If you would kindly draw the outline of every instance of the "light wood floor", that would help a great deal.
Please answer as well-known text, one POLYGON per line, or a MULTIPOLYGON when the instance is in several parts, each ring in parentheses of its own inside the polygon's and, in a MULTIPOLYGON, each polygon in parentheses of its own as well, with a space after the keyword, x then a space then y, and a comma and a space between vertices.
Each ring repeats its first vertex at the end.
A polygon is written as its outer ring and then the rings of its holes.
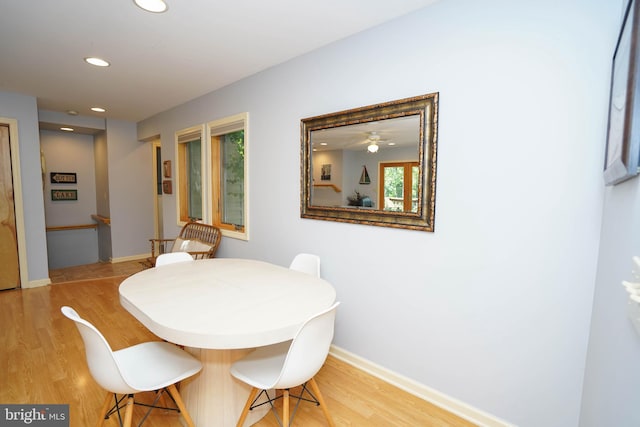
MULTIPOLYGON (((0 292, 0 323, 3 329, 0 345, 0 404, 70 404, 70 427, 83 427, 95 424, 105 393, 93 380, 86 366, 82 341, 73 323, 61 315, 60 306, 70 305, 102 331, 112 348, 117 349, 157 338, 120 306, 118 298, 118 285, 128 273, 108 271, 101 274, 117 276, 95 279, 82 277, 77 281, 56 283, 45 287, 0 292)), ((330 356, 316 378, 337 426, 412 426, 465 427, 474 425, 385 383, 330 356)), ((320 408, 308 403, 302 403, 296 414, 293 425, 306 427, 327 426, 320 408)), ((177 414, 155 410, 143 425, 151 427, 181 426, 177 414)), ((274 415, 268 414, 256 426, 267 427, 277 426, 274 415)), ((117 418, 112 416, 104 426, 117 426, 117 418)), ((139 419, 144 410, 137 408, 133 420, 139 419)))
POLYGON ((103 262, 92 264, 49 270, 49 277, 53 283, 58 283, 91 279, 121 276, 128 276, 150 267, 144 260, 134 260, 133 261, 121 262, 117 263, 103 262))

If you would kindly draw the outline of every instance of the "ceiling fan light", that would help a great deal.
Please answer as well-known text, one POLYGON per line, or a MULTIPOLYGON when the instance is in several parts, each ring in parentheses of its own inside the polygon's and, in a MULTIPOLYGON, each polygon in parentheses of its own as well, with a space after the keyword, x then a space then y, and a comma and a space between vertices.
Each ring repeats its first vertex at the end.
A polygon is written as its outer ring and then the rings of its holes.
POLYGON ((86 60, 84 61, 92 65, 100 67, 106 67, 111 66, 109 62, 103 59, 96 57, 87 57, 83 59, 86 60))
POLYGON ((147 11, 155 13, 160 13, 165 12, 168 8, 167 4, 162 0, 134 0, 134 3, 139 7, 147 11))
POLYGON ((368 144, 367 151, 371 153, 376 153, 378 151, 379 147, 377 144, 373 144, 373 143, 369 145, 368 144))

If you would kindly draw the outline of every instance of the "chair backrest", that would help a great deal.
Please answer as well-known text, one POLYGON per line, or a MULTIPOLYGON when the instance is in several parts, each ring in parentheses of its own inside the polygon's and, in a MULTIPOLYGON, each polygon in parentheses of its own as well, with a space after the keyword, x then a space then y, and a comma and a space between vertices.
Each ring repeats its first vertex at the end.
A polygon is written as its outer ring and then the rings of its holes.
POLYGON ((161 254, 156 258, 155 267, 174 263, 183 262, 193 261, 193 257, 187 252, 171 252, 162 254, 161 254))
POLYGON ((315 276, 320 277, 320 257, 316 255, 304 253, 300 253, 294 257, 289 267, 290 269, 307 273, 315 276))
POLYGON ((336 302, 328 309, 317 314, 305 322, 298 331, 291 344, 278 380, 273 388, 282 389, 291 388, 303 384, 316 375, 323 365, 328 355, 331 343, 333 339, 336 309, 340 303, 336 302))
POLYGON ((192 252, 198 259, 203 258, 213 258, 221 241, 222 234, 219 228, 213 225, 194 222, 189 222, 183 226, 179 235, 176 239, 172 251, 181 251, 192 252))
POLYGON ((74 321, 77 328, 83 340, 85 348, 85 354, 89 369, 96 382, 104 389, 111 392, 121 394, 126 394, 133 393, 137 391, 128 385, 124 379, 119 368, 110 346, 102 334, 89 322, 81 318, 73 308, 67 306, 63 306, 60 311, 68 318, 74 321))

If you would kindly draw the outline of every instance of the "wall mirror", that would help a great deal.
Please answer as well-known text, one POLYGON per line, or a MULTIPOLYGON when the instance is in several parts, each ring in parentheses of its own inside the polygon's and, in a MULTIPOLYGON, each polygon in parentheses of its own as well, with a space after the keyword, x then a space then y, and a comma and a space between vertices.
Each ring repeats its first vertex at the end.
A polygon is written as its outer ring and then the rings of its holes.
POLYGON ((301 217, 316 219, 428 231, 434 231, 438 106, 438 93, 423 95, 309 118, 301 119, 301 217))

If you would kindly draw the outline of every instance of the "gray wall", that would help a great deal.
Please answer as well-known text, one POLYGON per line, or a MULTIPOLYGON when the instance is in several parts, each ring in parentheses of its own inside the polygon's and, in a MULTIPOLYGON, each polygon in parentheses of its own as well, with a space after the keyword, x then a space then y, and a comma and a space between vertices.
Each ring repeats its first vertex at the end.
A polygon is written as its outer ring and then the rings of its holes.
MULTIPOLYGON (((138 127, 139 139, 161 134, 163 159, 174 159, 174 131, 247 110, 250 115, 250 242, 224 239, 218 255, 264 259, 286 266, 297 252, 315 252, 323 258, 322 274, 336 286, 342 305, 337 318, 335 345, 519 426, 578 426, 602 217, 603 187, 602 168, 606 134, 610 67, 622 10, 622 0, 558 1, 443 0, 420 11, 303 56, 141 122, 138 127), (299 125, 302 118, 436 91, 440 92, 440 110, 435 233, 428 233, 299 219, 299 125)), ((165 236, 177 234, 175 196, 164 197, 165 236)))
MULTIPOLYGON (((108 148, 106 132, 100 132, 94 136, 95 162, 96 200, 96 213, 103 217, 110 218, 109 182, 108 169, 108 148)), ((112 258, 111 227, 100 222, 97 229, 98 233, 99 259, 106 262, 112 258)))
POLYGON ((28 278, 21 277, 23 287, 29 284, 24 282, 48 281, 48 270, 43 192, 40 156, 40 145, 38 127, 38 115, 36 99, 29 96, 5 92, 0 92, 0 117, 4 117, 17 120, 20 157, 21 179, 23 198, 23 203, 28 270, 28 278))
MULTIPOLYGON (((161 135, 163 159, 174 159, 174 131, 242 111, 250 112, 251 241, 224 239, 218 255, 257 258, 287 265, 297 252, 315 252, 323 258, 322 274, 335 285, 342 303, 337 320, 335 343, 342 348, 520 426, 638 426, 633 400, 640 385, 639 344, 625 314, 627 297, 619 282, 629 277, 631 255, 638 255, 640 197, 638 179, 610 188, 603 187, 602 176, 611 59, 621 19, 623 0, 500 1, 442 0, 431 7, 301 57, 139 123, 138 139, 161 135), (302 118, 434 91, 441 92, 435 234, 299 219, 299 123, 302 118)), ((133 124, 116 122, 109 132, 109 181, 115 257, 139 254, 151 234, 152 191, 150 153, 145 155, 146 145, 137 143, 133 124), (112 134, 117 142, 111 152, 112 134)), ((30 280, 48 277, 36 102, 34 97, 0 92, 0 116, 18 119, 30 280)), ((165 236, 177 234, 175 196, 164 196, 165 236)))
POLYGON ((109 191, 109 206, 111 218, 111 225, 112 259, 126 259, 144 256, 150 252, 150 246, 149 239, 154 237, 154 197, 155 185, 153 181, 152 147, 150 143, 145 144, 136 141, 136 124, 128 122, 108 119, 107 124, 108 169, 109 191))
MULTIPOLYGON (((153 237, 153 196, 154 186, 152 176, 151 145, 138 142, 136 138, 136 124, 120 121, 109 121, 106 126, 107 131, 97 137, 102 156, 107 156, 108 172, 100 171, 100 180, 95 184, 100 186, 100 194, 106 195, 111 211, 106 208, 102 200, 99 207, 107 212, 98 212, 106 216, 112 213, 112 225, 102 237, 102 243, 110 246, 113 253, 109 254, 109 248, 102 248, 100 255, 111 255, 115 261, 145 257, 150 250, 148 238, 153 237)), ((26 238, 28 270, 28 278, 22 278, 24 287, 28 281, 35 287, 49 282, 49 273, 45 219, 44 197, 40 163, 40 143, 37 106, 35 97, 0 91, 0 116, 18 120, 18 126, 26 238)), ((41 112, 50 121, 55 122, 55 113, 41 112)), ((96 244, 90 243, 89 249, 94 250, 96 244)), ((90 159, 88 167, 95 166, 90 159)))
MULTIPOLYGON (((96 213, 96 184, 94 162, 94 136, 67 132, 41 130, 40 135, 40 144, 46 160, 46 174, 44 182, 44 198, 46 227, 93 224, 91 215, 96 213), (71 172, 76 173, 77 182, 73 184, 57 184, 49 182, 51 172, 71 172), (53 201, 51 197, 51 189, 73 189, 77 191, 77 201, 53 201)), ((53 231, 47 232, 48 261, 50 269, 98 262, 98 234, 96 229, 77 229, 75 230, 53 231)))
POLYGON ((581 416, 581 427, 615 426, 620 427, 635 427, 640 425, 640 414, 637 409, 637 400, 640 395, 640 339, 627 315, 628 294, 621 285, 622 280, 632 281, 632 256, 640 256, 640 180, 636 178, 606 190, 598 268, 594 301, 581 416))

